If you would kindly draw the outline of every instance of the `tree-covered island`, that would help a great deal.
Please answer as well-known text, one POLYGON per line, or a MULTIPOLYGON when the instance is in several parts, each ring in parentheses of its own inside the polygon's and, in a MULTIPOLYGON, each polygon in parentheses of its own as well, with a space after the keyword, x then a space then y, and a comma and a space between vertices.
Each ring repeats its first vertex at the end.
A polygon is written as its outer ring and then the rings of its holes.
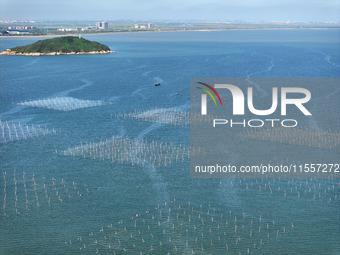
POLYGON ((113 53, 109 47, 100 43, 94 41, 90 41, 80 37, 67 36, 65 37, 59 37, 37 41, 35 43, 24 46, 20 46, 9 49, 7 49, 0 53, 0 54, 5 55, 27 55, 31 56, 50 55, 58 55, 81 54, 98 54, 113 53))

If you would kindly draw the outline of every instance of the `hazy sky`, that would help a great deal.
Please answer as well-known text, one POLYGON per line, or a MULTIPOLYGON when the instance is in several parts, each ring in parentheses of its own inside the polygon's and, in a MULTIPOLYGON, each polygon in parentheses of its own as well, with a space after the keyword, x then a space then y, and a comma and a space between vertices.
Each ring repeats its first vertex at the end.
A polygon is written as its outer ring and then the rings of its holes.
POLYGON ((272 20, 279 21, 323 21, 340 22, 340 0, 94 0, 0 0, 0 19, 47 19, 70 20, 99 20, 134 19, 153 20, 166 19, 199 20, 245 20, 268 21, 272 20))

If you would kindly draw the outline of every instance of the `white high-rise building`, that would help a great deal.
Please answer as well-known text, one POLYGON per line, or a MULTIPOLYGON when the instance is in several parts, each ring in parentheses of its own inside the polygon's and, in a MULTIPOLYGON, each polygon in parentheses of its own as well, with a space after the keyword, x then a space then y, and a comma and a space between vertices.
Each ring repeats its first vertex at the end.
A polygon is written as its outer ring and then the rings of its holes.
POLYGON ((99 29, 105 30, 108 29, 108 22, 107 21, 104 21, 100 22, 96 22, 96 28, 99 29))

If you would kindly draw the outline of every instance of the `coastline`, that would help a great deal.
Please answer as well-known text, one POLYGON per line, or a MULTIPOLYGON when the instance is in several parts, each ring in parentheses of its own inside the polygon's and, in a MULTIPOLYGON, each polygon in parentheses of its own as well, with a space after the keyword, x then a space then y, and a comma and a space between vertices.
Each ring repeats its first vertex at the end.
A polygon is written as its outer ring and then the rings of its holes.
POLYGON ((217 29, 193 29, 179 30, 157 31, 143 31, 115 32, 108 32, 92 33, 88 33, 82 34, 81 33, 73 34, 44 35, 21 35, 15 36, 17 35, 7 36, 0 36, 0 39, 5 38, 39 38, 54 37, 73 36, 77 36, 81 34, 83 36, 90 35, 95 35, 116 34, 123 34, 144 33, 156 33, 177 32, 200 32, 221 31, 228 31, 233 30, 231 31, 252 30, 317 30, 336 29, 340 29, 339 27, 305 27, 284 27, 280 28, 239 28, 217 29))

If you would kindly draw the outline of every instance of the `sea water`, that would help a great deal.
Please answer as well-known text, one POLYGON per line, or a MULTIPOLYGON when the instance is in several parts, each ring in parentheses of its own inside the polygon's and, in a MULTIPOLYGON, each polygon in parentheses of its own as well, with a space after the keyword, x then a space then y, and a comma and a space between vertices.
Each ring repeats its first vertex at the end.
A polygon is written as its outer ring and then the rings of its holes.
MULTIPOLYGON (((149 144, 171 144, 176 147, 189 145, 189 126, 112 117, 121 112, 147 111, 154 108, 188 111, 190 107, 189 88, 190 77, 279 78, 334 78, 340 75, 339 29, 319 30, 255 30, 87 35, 83 38, 106 44, 117 53, 103 55, 35 56, 0 56, 0 118, 3 123, 42 126, 55 133, 10 140, 0 143, 0 254, 91 254, 97 252, 104 254, 123 254, 136 254, 136 249, 132 250, 133 239, 128 237, 132 226, 131 219, 137 215, 150 221, 145 215, 148 210, 154 211, 159 205, 163 208, 165 202, 177 211, 179 205, 185 205, 188 211, 193 207, 192 217, 196 217, 200 209, 206 214, 213 207, 225 215, 232 212, 231 222, 237 217, 247 231, 240 232, 240 238, 248 240, 249 224, 253 219, 255 231, 253 237, 260 238, 258 226, 275 223, 279 233, 264 239, 262 244, 252 248, 251 253, 286 254, 339 254, 339 182, 332 180, 291 180, 277 179, 199 180, 189 178, 189 160, 180 160, 158 166, 150 163, 140 164, 98 157, 64 156, 63 151, 102 143, 115 137, 128 137, 137 141, 145 140, 149 144), (109 249, 106 241, 100 247, 92 242, 110 238, 113 244, 118 244, 114 235, 102 236, 101 228, 107 228, 112 224, 123 233, 121 238, 126 244, 109 249), (93 250, 79 250, 84 245, 78 241, 81 236, 93 250), (259 216, 266 224, 259 223, 259 216), (41 102, 37 108, 34 102, 41 102), (162 86, 154 87, 159 82, 162 86)), ((210 239, 195 242, 195 236, 202 233, 194 230, 194 223, 186 218, 187 236, 174 232, 165 238, 162 233, 155 237, 155 251, 163 253, 191 254, 192 250, 202 252, 223 252, 209 249, 210 239), (176 237, 176 250, 167 237, 176 237), (160 240, 165 248, 158 248, 160 240)), ((334 117, 332 121, 307 123, 306 127, 335 132, 340 128, 338 111, 327 113, 334 117)), ((36 42, 36 38, 13 38, 0 38, 0 50, 36 42)), ((221 239, 233 247, 232 254, 246 254, 249 245, 240 241, 237 249, 234 232, 231 239, 221 239)), ((170 224, 183 226, 180 219, 185 216, 168 215, 170 224)), ((325 88, 323 97, 338 97, 340 91, 325 88)), ((153 253, 149 245, 143 245, 144 253, 153 253)), ((208 238, 214 238, 206 228, 208 238)), ((165 230, 172 229, 167 224, 165 230)))

